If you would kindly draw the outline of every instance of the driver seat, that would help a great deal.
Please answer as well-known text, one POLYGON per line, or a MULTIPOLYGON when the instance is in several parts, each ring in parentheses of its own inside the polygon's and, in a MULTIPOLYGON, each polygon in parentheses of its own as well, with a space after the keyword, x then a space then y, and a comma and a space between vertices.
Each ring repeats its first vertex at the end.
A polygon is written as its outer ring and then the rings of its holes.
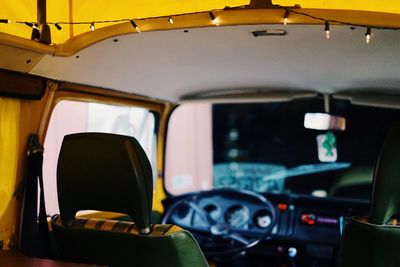
POLYGON ((373 184, 370 215, 369 217, 354 217, 348 218, 346 222, 339 261, 339 266, 344 267, 353 267, 358 266, 369 267, 383 267, 400 266, 400 221, 395 217, 400 210, 400 124, 395 124, 387 136, 385 141, 375 170, 373 184))
POLYGON ((151 219, 153 188, 152 168, 144 151, 136 139, 132 137, 111 134, 95 133, 70 134, 64 137, 57 168, 57 183, 60 214, 53 216, 51 222, 57 250, 61 260, 100 265, 117 266, 190 266, 202 267, 208 266, 207 262, 193 236, 188 232, 174 225, 151 225, 151 219), (122 213, 128 215, 133 221, 124 221, 77 217, 76 213, 82 210, 92 210, 122 213))

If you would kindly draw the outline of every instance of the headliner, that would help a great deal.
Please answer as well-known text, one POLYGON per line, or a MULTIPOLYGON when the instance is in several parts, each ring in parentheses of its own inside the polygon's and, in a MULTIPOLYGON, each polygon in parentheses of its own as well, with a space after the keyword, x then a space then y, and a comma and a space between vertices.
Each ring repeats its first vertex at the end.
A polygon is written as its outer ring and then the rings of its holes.
POLYGON ((74 56, 66 57, 56 57, 46 55, 31 69, 30 73, 60 80, 91 85, 123 91, 171 101, 179 101, 183 96, 216 89, 293 89, 314 90, 320 92, 333 92, 349 89, 400 89, 399 71, 400 67, 400 31, 382 30, 374 30, 371 44, 365 44, 365 29, 352 29, 348 26, 331 26, 331 38, 327 40, 322 26, 292 25, 248 25, 189 29, 187 33, 181 30, 162 31, 128 35, 116 38, 105 40, 84 49, 74 56), (251 32, 255 30, 284 29, 288 31, 287 36, 253 37, 251 32))

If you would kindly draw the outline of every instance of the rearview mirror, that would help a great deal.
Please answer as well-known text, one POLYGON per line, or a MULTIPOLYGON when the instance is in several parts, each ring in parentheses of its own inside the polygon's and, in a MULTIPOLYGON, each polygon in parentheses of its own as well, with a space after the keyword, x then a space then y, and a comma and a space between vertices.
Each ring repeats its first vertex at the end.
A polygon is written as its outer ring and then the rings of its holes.
POLYGON ((346 127, 346 120, 344 117, 336 116, 325 113, 306 113, 304 119, 304 127, 308 129, 321 130, 339 130, 344 131, 346 127))

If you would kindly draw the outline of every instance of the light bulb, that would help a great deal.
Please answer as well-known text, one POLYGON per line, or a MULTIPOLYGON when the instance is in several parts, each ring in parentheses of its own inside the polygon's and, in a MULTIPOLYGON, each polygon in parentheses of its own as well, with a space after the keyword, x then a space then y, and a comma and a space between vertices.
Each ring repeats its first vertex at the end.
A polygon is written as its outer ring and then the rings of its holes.
POLYGON ((329 39, 330 37, 330 26, 328 21, 326 21, 325 24, 325 28, 326 38, 329 39))
POLYGON ((286 10, 284 17, 283 23, 286 27, 288 20, 289 14, 289 10, 286 10))
POLYGON ((371 40, 372 35, 371 32, 371 28, 367 28, 367 31, 365 35, 366 39, 366 43, 369 44, 371 40))
POLYGON ((138 26, 134 21, 133 19, 131 20, 130 21, 130 22, 133 28, 139 33, 141 33, 141 32, 138 26))
POLYGON ((217 26, 219 25, 218 19, 216 18, 214 14, 210 11, 209 10, 209 15, 213 24, 217 26))

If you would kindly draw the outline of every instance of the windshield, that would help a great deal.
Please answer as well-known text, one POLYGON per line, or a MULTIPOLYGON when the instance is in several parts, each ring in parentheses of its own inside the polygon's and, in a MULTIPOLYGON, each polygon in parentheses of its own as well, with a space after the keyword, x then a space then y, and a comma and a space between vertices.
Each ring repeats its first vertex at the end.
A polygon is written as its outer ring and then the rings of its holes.
MULTIPOLYGON (((220 163, 214 165, 213 171, 214 173, 213 186, 217 188, 225 187, 250 190, 260 192, 271 192, 280 193, 285 191, 285 180, 290 177, 300 176, 308 174, 313 174, 349 168, 352 164, 348 163, 321 163, 302 165, 288 169, 285 166, 281 165, 253 163, 220 163)), ((326 196, 326 193, 318 192, 314 193, 326 196)))
POLYGON ((323 97, 317 97, 276 103, 226 104, 186 104, 176 110, 171 119, 167 145, 166 188, 171 194, 179 194, 199 190, 205 190, 213 188, 228 188, 245 189, 264 193, 303 194, 318 197, 341 197, 363 199, 369 199, 374 167, 385 135, 393 122, 400 118, 399 110, 352 105, 349 101, 331 99, 329 113, 346 118, 346 127, 345 131, 331 130, 313 130, 304 128, 304 115, 310 112, 325 112, 323 97), (177 157, 182 159, 178 164, 172 159, 177 157))

